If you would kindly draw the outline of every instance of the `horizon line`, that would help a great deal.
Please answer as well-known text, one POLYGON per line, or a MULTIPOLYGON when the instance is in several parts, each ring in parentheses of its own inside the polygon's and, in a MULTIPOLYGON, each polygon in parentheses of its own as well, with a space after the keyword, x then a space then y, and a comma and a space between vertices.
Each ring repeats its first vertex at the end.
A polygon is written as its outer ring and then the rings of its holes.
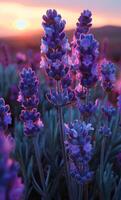
MULTIPOLYGON (((40 34, 44 33, 44 31, 41 27, 40 29, 33 30, 24 31, 20 31, 19 33, 7 35, 3 36, 5 35, 0 35, 0 39, 4 38, 17 37, 21 37, 28 36, 26 35, 32 36, 33 32, 35 35, 35 33, 39 33, 40 31, 40 34), (31 33, 29 32, 31 31, 31 33)), ((100 29, 106 27, 108 27, 121 28, 121 25, 117 25, 109 24, 109 25, 95 26, 91 28, 91 30, 94 29, 100 29)), ((69 31, 73 31, 76 29, 72 27, 71 29, 71 27, 67 27, 66 29, 65 27, 65 32, 69 31)))

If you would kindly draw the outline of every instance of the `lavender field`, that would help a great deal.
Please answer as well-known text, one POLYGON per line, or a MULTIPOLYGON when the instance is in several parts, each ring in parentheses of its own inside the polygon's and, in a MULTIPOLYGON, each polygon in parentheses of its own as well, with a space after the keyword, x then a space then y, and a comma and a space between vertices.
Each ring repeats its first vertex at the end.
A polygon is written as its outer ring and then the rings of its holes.
POLYGON ((66 30, 66 22, 61 14, 54 9, 48 9, 42 18, 42 22, 43 32, 36 31, 26 35, 3 37, 0 38, 0 200, 102 200, 121 200, 121 79, 121 27, 115 26, 105 26, 101 28, 92 28, 92 22, 93 16, 90 10, 85 10, 79 13, 79 17, 75 25, 75 29, 66 30))

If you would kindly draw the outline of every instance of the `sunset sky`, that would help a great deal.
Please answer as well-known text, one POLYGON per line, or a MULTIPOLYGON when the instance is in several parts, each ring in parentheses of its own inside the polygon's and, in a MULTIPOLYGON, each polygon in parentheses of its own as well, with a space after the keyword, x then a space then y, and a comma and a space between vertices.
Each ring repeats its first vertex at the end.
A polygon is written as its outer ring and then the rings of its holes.
POLYGON ((70 28, 74 28, 78 18, 80 14, 83 9, 89 9, 92 11, 93 15, 93 25, 94 27, 98 26, 111 25, 121 26, 121 0, 0 0, 0 36, 4 36, 15 35, 23 33, 28 31, 29 32, 36 30, 42 29, 41 24, 41 19, 42 15, 46 12, 47 9, 51 8, 55 8, 62 16, 67 22, 66 28, 68 29, 70 28))

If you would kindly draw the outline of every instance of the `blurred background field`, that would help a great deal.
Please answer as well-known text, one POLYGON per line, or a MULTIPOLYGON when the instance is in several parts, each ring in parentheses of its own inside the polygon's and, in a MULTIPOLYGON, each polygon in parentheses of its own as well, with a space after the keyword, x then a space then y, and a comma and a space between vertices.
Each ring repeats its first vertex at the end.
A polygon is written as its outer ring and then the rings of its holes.
MULTIPOLYGON (((95 35, 95 37, 100 43, 100 47, 102 52, 105 44, 106 47, 106 56, 107 58, 112 60, 115 62, 120 63, 121 59, 121 27, 119 26, 104 26, 102 27, 94 28, 90 31, 95 35)), ((40 30, 36 31, 34 31, 29 33, 23 34, 22 32, 19 36, 15 36, 3 37, 5 36, 0 37, 0 43, 3 44, 3 43, 8 45, 10 51, 12 56, 14 57, 16 52, 21 51, 22 53, 26 53, 29 49, 31 49, 36 52, 39 52, 40 50, 40 41, 43 34, 44 33, 40 30)), ((70 41, 71 41, 73 36, 74 31, 72 28, 71 30, 67 30, 67 34, 70 41)))
POLYGON ((40 46, 41 36, 43 35, 42 28, 42 15, 45 14, 47 9, 51 8, 55 8, 61 14, 63 19, 66 20, 66 31, 70 41, 72 40, 72 36, 74 32, 78 18, 80 14, 84 9, 90 9, 93 15, 92 26, 92 31, 97 39, 100 43, 100 47, 102 54, 106 54, 106 57, 114 61, 115 62, 120 63, 121 57, 121 13, 121 1, 116 1, 116 4, 114 0, 107 0, 97 1, 93 0, 89 1, 82 0, 82 1, 77 0, 73 0, 69 3, 64 0, 59 1, 51 0, 52 1, 47 0, 43 1, 44 0, 25 0, 27 1, 19 0, 1 0, 0 3, 0 46, 5 43, 8 47, 13 61, 13 58, 15 62, 15 54, 18 52, 27 53, 27 51, 31 49, 36 52, 40 52, 40 46))

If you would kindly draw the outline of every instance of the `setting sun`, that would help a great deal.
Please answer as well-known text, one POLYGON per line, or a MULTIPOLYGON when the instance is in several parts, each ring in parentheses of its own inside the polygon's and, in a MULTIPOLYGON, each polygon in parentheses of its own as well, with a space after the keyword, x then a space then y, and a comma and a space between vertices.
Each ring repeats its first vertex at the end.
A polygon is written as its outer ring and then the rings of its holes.
POLYGON ((28 25, 27 21, 23 19, 20 19, 16 21, 15 25, 18 30, 25 30, 26 29, 28 25))

